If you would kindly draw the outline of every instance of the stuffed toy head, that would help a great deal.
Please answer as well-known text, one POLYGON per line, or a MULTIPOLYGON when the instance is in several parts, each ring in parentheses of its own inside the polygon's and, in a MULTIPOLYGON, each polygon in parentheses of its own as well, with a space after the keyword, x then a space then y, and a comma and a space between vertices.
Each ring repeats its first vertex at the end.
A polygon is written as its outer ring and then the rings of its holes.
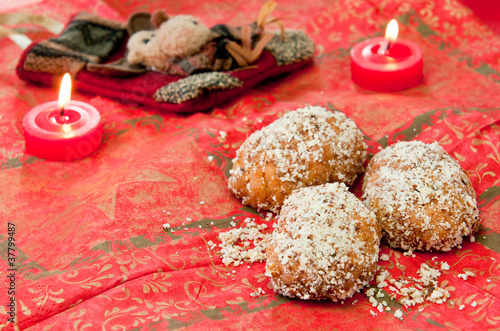
POLYGON ((187 15, 179 15, 168 18, 164 22, 160 24, 158 29, 151 31, 139 31, 134 33, 130 38, 127 45, 128 52, 127 57, 127 61, 131 64, 142 64, 146 67, 156 69, 161 71, 170 57, 185 57, 196 53, 213 38, 213 34, 210 29, 193 16, 187 15))
POLYGON ((156 40, 155 31, 147 30, 142 31, 138 31, 131 36, 127 44, 128 53, 127 54, 127 62, 131 64, 142 64, 150 68, 161 68, 163 64, 168 58, 167 54, 163 54, 156 40))

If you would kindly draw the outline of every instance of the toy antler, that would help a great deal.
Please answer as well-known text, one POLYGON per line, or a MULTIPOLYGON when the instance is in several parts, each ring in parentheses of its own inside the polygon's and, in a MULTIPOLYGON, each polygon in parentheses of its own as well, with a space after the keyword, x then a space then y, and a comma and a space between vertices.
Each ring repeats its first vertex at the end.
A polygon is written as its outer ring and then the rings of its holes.
POLYGON ((256 21, 259 28, 264 32, 264 26, 271 23, 276 23, 280 26, 281 32, 281 38, 284 39, 285 29, 285 27, 280 17, 276 18, 270 18, 266 20, 266 19, 272 12, 276 6, 277 5, 275 1, 269 0, 271 1, 266 2, 263 6, 259 12, 257 17, 257 21, 256 21))
POLYGON ((243 26, 241 32, 241 45, 233 41, 229 42, 226 46, 227 51, 230 53, 240 66, 247 66, 257 60, 268 42, 273 38, 273 34, 268 33, 264 30, 264 26, 270 23, 278 23, 281 29, 281 36, 283 40, 285 30, 284 25, 280 18, 273 18, 267 19, 276 6, 274 1, 270 0, 263 5, 257 16, 257 24, 261 31, 261 35, 254 49, 252 49, 251 42, 251 28, 247 25, 243 26))

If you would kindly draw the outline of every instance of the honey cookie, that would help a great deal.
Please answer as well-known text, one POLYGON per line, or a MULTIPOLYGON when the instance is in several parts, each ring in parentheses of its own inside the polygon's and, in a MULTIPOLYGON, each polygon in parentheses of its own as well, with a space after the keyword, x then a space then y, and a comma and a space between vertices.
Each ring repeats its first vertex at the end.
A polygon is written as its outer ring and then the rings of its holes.
POLYGON ((363 184, 363 198, 366 206, 374 212, 383 231, 384 238, 392 247, 406 250, 447 251, 463 242, 461 237, 471 235, 478 230, 480 222, 475 192, 467 174, 461 167, 437 142, 426 144, 420 141, 400 142, 386 148, 375 155, 368 165, 363 184))
POLYGON ((363 163, 366 158, 366 146, 363 140, 363 134, 353 121, 341 112, 331 112, 322 107, 311 106, 292 111, 260 130, 253 133, 237 150, 230 175, 228 186, 235 196, 242 199, 242 203, 258 209, 262 209, 279 212, 285 198, 298 188, 333 182, 343 182, 349 185, 353 183, 359 173, 363 171, 363 163))
POLYGON ((279 216, 277 226, 267 243, 266 252, 267 257, 266 274, 270 279, 270 283, 275 291, 285 296, 314 300, 328 299, 334 301, 350 298, 373 279, 377 270, 380 239, 380 229, 372 212, 357 198, 350 192, 344 183, 327 184, 304 188, 295 191, 286 199, 279 216))

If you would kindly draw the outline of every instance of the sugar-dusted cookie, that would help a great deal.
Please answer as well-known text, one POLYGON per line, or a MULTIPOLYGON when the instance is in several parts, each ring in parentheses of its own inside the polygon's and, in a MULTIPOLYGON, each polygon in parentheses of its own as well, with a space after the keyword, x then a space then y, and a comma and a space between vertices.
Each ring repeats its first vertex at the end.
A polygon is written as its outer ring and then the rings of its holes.
POLYGON ((363 184, 363 198, 366 206, 374 212, 382 228, 385 240, 393 247, 406 250, 447 251, 463 242, 461 237, 471 235, 478 229, 480 222, 475 192, 466 173, 461 167, 437 142, 426 144, 420 141, 400 142, 386 148, 375 155, 368 165, 363 184))
POLYGON ((366 158, 366 146, 363 141, 363 134, 353 121, 341 112, 331 112, 322 107, 310 106, 289 112, 274 122, 258 131, 254 132, 238 149, 233 164, 229 181, 229 189, 245 204, 260 209, 270 210, 275 212, 279 211, 285 198, 295 189, 332 182, 343 182, 350 186, 359 173, 363 171, 362 165, 366 158))
POLYGON ((380 229, 372 212, 360 200, 350 193, 344 183, 331 183, 318 186, 303 188, 295 191, 286 199, 279 215, 277 226, 273 232, 266 248, 266 273, 274 290, 282 295, 304 299, 318 300, 325 299, 336 301, 352 297, 374 278, 377 268, 380 239, 380 229))

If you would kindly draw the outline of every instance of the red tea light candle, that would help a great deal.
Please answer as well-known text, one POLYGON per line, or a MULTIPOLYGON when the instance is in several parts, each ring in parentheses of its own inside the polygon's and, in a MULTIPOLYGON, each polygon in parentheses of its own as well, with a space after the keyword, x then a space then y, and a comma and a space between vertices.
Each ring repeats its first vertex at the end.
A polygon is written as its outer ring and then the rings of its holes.
POLYGON ((422 53, 421 49, 413 42, 397 38, 398 32, 397 20, 392 20, 387 27, 385 37, 374 38, 366 40, 354 46, 350 51, 352 80, 361 87, 371 90, 385 92, 393 92, 411 88, 421 83, 423 75, 422 72, 423 68, 422 53))
POLYGON ((26 149, 26 153, 49 160, 62 161, 69 161, 86 157, 94 152, 100 146, 102 138, 102 131, 99 112, 92 106, 86 103, 77 101, 70 101, 71 89, 71 79, 69 74, 65 74, 62 82, 58 101, 53 101, 38 105, 29 111, 25 116, 23 121, 26 149))

